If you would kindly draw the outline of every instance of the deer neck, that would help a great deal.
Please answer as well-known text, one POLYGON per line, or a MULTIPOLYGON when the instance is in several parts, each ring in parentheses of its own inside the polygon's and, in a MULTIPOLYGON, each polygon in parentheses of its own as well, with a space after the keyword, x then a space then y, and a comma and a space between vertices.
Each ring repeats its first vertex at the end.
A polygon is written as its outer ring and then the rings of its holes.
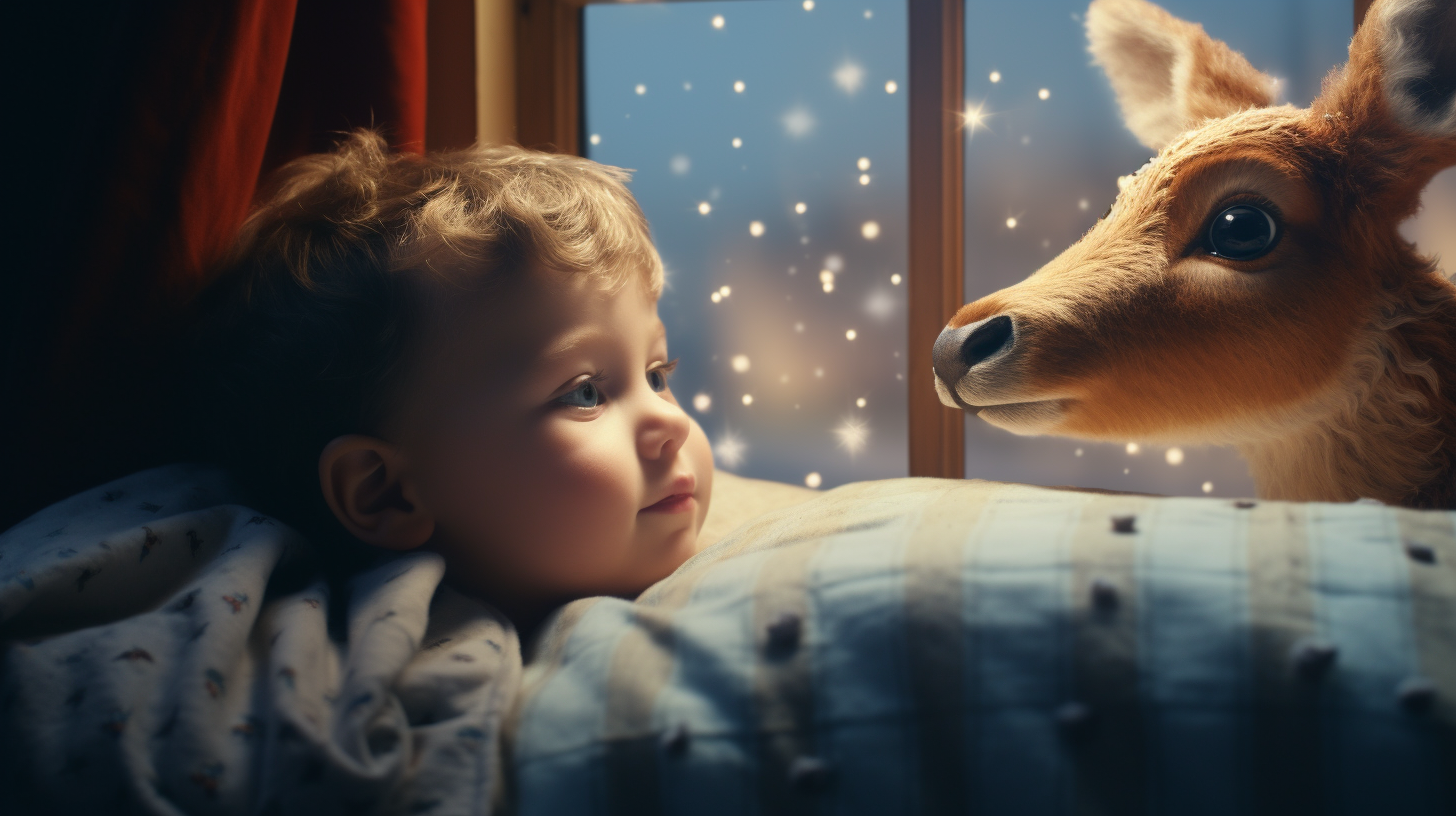
POLYGON ((1354 349, 1344 379, 1309 406, 1308 421, 1287 435, 1240 445, 1262 498, 1310 501, 1352 500, 1365 497, 1408 506, 1451 506, 1456 503, 1456 474, 1451 449, 1456 442, 1456 298, 1456 290, 1442 278, 1439 286, 1418 295, 1409 291, 1388 294, 1354 349))

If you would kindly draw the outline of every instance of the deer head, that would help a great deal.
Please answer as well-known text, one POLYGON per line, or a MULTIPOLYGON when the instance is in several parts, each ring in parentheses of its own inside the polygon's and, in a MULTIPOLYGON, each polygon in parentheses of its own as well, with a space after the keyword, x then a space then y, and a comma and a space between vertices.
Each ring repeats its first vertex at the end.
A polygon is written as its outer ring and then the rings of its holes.
POLYGON ((1309 109, 1273 105, 1276 84, 1224 44, 1145 0, 1095 0, 1085 18, 1092 53, 1109 77, 1128 128, 1158 156, 1122 181, 1112 209, 1083 238, 1021 283, 963 306, 939 336, 932 354, 940 399, 1015 433, 1098 439, 1243 445, 1264 495, 1331 499, 1370 495, 1404 501, 1451 471, 1447 460, 1434 455, 1456 414, 1440 359, 1456 374, 1456 310, 1448 310, 1456 290, 1398 236, 1397 225, 1416 211, 1423 187, 1438 170, 1456 163, 1456 5, 1447 0, 1381 0, 1351 42, 1349 64, 1328 78, 1322 94, 1309 109), (1379 454, 1405 470, 1383 493, 1352 481, 1339 450, 1375 456, 1393 434, 1410 451, 1379 454))

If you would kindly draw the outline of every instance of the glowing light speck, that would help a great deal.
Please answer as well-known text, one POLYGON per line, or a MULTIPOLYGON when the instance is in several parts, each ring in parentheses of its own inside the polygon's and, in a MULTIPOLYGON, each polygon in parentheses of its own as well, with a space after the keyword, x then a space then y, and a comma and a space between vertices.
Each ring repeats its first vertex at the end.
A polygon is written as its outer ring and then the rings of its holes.
POLYGON ((697 412, 702 413, 708 412, 711 408, 712 402, 710 395, 700 392, 694 396, 692 404, 697 412))
POLYGON ((1136 455, 1140 453, 1140 446, 1135 442, 1130 442, 1126 444, 1125 450, 1128 455, 1136 455))
POLYGON ((854 94, 860 89, 864 79, 864 69, 857 64, 847 60, 834 71, 833 76, 835 83, 844 91, 849 94, 854 94))
POLYGON ((669 166, 670 171, 675 175, 685 175, 691 170, 691 160, 685 155, 678 154, 674 156, 670 159, 669 166))
POLYGON ((1179 448, 1175 447, 1168 449, 1165 453, 1165 459, 1169 465, 1176 466, 1181 464, 1184 460, 1184 452, 1179 448))
POLYGON ((698 212, 703 215, 708 215, 711 211, 712 207, 707 201, 698 203, 697 208, 698 212))
POLYGON ((984 103, 980 103, 973 107, 967 106, 962 116, 964 126, 969 130, 973 136, 976 131, 986 128, 985 121, 988 115, 984 110, 985 106, 984 103))
POLYGON ((1075 451, 1075 456, 1081 458, 1084 454, 1084 450, 1081 448, 1077 448, 1075 451))
POLYGON ((872 10, 866 9, 863 14, 865 20, 872 19, 873 15, 872 10))
POLYGON ((719 288, 718 292, 722 297, 726 298, 730 296, 732 292, 731 287, 724 285, 719 288))
POLYGON ((711 23, 714 28, 719 29, 723 28, 725 24, 725 18, 721 15, 717 15, 712 18, 711 23))
POLYGON ((794 329, 796 333, 803 333, 805 330, 805 324, 802 322, 796 322, 794 325, 794 329))
POLYGON ((1050 96, 1050 92, 1048 88, 1043 88, 1038 91, 1038 98, 1042 100, 1047 100, 1050 96))
POLYGON ((721 302, 722 298, 721 294, 718 292, 713 292, 710 296, 711 301, 715 304, 721 302))
POLYGON ((880 321, 888 320, 895 312, 895 300, 886 290, 876 289, 867 296, 864 305, 864 311, 873 318, 880 321))
POLYGON ((897 92, 898 88, 897 82, 890 80, 885 83, 885 89, 886 93, 893 94, 897 92))
POLYGON ((862 157, 858 159, 857 164, 858 169, 863 172, 869 170, 871 166, 871 161, 866 157, 862 157))
POLYGON ((816 378, 823 378, 825 373, 823 367, 817 367, 814 371, 816 378))
POLYGON ((803 0, 802 6, 805 11, 812 11, 815 7, 815 0, 803 0))
POLYGON ((743 143, 741 138, 734 137, 731 143, 733 148, 737 149, 741 147, 743 143))
POLYGON ((600 134, 590 134, 589 140, 592 145, 599 145, 601 142, 601 138, 600 134))
POLYGON ((1214 486, 1212 482, 1207 481, 1202 484, 1202 491, 1206 494, 1213 492, 1214 486))
POLYGON ((824 259, 824 267, 833 272, 837 273, 842 271, 844 267, 844 260, 842 256, 837 254, 829 254, 824 259))
POLYGON ((839 446, 843 448, 852 456, 863 450, 866 444, 869 433, 869 427, 866 421, 852 417, 846 417, 833 432, 838 439, 839 446))
POLYGON ((647 87, 643 84, 637 84, 635 87, 635 93, 638 95, 644 95, 647 91, 647 87))
POLYGON ((733 85, 733 90, 737 93, 743 93, 746 87, 745 82, 741 81, 735 81, 733 85))
POLYGON ((861 230, 862 236, 868 240, 874 240, 878 238, 881 232, 879 223, 872 221, 867 221, 862 225, 861 230))
POLYGON ((860 408, 866 407, 867 402, 865 398, 861 397, 856 400, 856 406, 860 408))
POLYGON ((901 275, 897 273, 891 275, 890 279, 892 284, 898 286, 903 280, 901 275))
POLYGON ((745 457, 747 446, 738 435, 730 431, 725 431, 719 438, 713 448, 714 457, 717 463, 729 468, 736 467, 742 463, 745 457))
POLYGON ((814 127, 815 121, 812 115, 806 108, 797 107, 785 113, 782 119, 783 125, 790 136, 799 137, 807 135, 814 127))
POLYGON ((1014 217, 1007 218, 1005 223, 1008 229, 1013 229, 1017 228, 1018 220, 1014 217))
POLYGON ((1084 198, 1078 201, 1078 206, 1079 210, 1083 211, 1087 211, 1091 205, 1088 200, 1084 198))
POLYGON ((806 203, 802 202, 797 202, 794 207, 795 212, 799 214, 803 214, 807 212, 807 207, 806 203))
POLYGON ((749 226, 749 234, 754 237, 759 237, 764 234, 765 228, 762 222, 758 221, 752 221, 749 226))
POLYGON ((999 83, 1002 77, 1001 73, 997 70, 992 70, 989 75, 989 81, 992 83, 999 83))
POLYGON ((817 472, 811 472, 805 476, 804 482, 806 486, 812 489, 816 489, 822 485, 822 476, 817 472))
POLYGON ((861 174, 858 179, 861 186, 870 184, 871 177, 867 174, 861 174))
POLYGON ((852 341, 856 339, 857 333, 855 329, 848 329, 845 334, 847 340, 852 341))
POLYGON ((735 372, 742 373, 746 372, 750 369, 751 365, 750 359, 745 355, 739 354, 731 357, 731 366, 735 372))
POLYGON ((751 394, 744 394, 741 401, 744 406, 751 406, 755 400, 751 394))

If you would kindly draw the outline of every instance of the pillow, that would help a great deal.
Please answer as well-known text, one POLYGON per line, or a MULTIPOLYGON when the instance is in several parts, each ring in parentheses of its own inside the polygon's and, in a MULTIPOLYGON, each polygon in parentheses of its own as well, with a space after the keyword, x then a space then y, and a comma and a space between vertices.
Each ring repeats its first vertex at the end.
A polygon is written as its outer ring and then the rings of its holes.
POLYGON ((1103 495, 973 481, 899 479, 849 485, 752 521, 693 559, 636 601, 589 599, 566 606, 549 622, 533 651, 506 734, 513 775, 512 805, 519 814, 954 813, 1352 813, 1450 814, 1456 805, 1456 514, 1360 504, 1305 504, 1103 495))
POLYGON ((765 480, 747 478, 722 470, 715 470, 708 514, 699 535, 699 549, 707 548, 744 523, 761 515, 807 501, 819 495, 817 491, 799 486, 765 480))

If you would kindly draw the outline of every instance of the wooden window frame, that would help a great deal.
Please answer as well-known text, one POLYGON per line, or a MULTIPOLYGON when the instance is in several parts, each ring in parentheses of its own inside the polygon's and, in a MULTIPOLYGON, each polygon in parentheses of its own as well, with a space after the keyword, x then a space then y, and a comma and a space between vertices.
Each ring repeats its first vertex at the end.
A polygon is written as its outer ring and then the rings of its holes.
MULTIPOLYGON (((909 169, 908 328, 908 475, 950 478, 964 478, 964 413, 942 405, 934 389, 930 353, 937 335, 963 303, 964 257, 963 87, 964 81, 964 0, 908 0, 909 169)), ((523 146, 581 155, 582 143, 582 11, 587 4, 621 0, 520 0, 516 15, 516 139, 523 146)), ((1354 0, 1354 22, 1357 28, 1372 0, 1354 0)))

